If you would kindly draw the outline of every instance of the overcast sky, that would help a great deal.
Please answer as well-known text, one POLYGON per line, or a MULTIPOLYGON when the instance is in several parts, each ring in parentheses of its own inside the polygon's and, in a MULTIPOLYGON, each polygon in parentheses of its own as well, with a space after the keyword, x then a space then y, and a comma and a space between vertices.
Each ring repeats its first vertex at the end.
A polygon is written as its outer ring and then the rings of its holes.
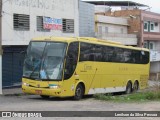
MULTIPOLYGON (((137 2, 138 3, 144 4, 150 6, 151 8, 150 11, 152 11, 152 12, 160 13, 160 0, 108 0, 108 1, 133 1, 133 2, 137 2)), ((107 1, 107 0, 84 0, 84 1, 107 1)), ((83 1, 83 0, 82 0, 83 1)))

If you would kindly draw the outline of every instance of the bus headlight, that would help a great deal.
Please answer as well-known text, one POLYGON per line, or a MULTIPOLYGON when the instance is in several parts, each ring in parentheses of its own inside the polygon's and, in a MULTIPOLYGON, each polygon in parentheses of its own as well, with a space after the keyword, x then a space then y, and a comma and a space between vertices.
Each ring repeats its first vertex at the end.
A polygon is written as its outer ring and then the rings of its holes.
POLYGON ((29 86, 29 84, 24 82, 23 83, 24 86, 29 86))
POLYGON ((57 85, 50 85, 49 88, 54 89, 58 89, 60 87, 57 85))

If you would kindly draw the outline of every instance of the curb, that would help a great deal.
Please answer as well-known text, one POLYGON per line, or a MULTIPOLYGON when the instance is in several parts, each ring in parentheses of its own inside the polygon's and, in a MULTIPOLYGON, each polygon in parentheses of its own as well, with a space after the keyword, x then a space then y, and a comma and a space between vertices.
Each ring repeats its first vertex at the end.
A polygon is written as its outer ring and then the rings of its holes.
POLYGON ((7 96, 20 96, 24 94, 22 91, 21 87, 17 87, 15 88, 4 88, 2 91, 2 95, 7 96))

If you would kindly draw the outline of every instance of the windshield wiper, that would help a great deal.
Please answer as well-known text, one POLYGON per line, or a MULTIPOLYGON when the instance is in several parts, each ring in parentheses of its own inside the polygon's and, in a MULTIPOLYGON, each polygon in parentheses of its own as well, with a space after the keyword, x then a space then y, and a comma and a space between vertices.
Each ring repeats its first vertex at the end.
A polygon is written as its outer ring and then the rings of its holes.
POLYGON ((40 64, 42 62, 39 62, 34 68, 29 77, 31 78, 32 74, 34 73, 36 69, 40 64))
MULTIPOLYGON (((37 68, 38 67, 40 67, 42 62, 39 62, 34 68, 29 77, 31 78, 31 77, 37 68)), ((45 79, 49 79, 49 77, 45 67, 44 66, 45 70, 46 71, 44 71, 46 75, 47 78, 45 79)), ((39 74, 41 74, 39 69, 38 73, 39 71, 39 74)))

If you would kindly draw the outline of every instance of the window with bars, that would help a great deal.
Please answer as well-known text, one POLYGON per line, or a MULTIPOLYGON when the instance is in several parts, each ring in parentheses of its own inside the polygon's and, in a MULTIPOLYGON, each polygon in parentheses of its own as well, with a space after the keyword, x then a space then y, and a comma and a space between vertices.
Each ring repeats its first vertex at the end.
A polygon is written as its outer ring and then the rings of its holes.
POLYGON ((48 32, 50 32, 50 29, 44 29, 43 24, 43 16, 37 16, 37 31, 48 32))
POLYGON ((13 17, 14 21, 13 19, 14 24, 13 22, 14 28, 16 30, 20 30, 29 31, 30 27, 30 16, 29 15, 21 14, 13 14, 13 17))
POLYGON ((72 19, 62 19, 63 29, 62 29, 64 33, 74 33, 74 20, 72 19))

